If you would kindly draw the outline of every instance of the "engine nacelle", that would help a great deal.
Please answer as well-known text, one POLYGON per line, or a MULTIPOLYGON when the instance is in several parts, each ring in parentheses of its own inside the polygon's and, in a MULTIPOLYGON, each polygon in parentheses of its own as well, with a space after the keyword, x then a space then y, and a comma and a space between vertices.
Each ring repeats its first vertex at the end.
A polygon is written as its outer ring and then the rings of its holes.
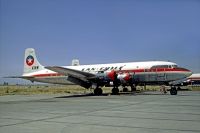
POLYGON ((110 72, 108 72, 106 73, 107 77, 111 80, 114 81, 115 79, 116 77, 117 79, 117 75, 115 71, 114 70, 110 72))
POLYGON ((113 71, 109 72, 99 71, 96 76, 99 78, 97 79, 105 80, 109 80, 113 81, 116 74, 117 73, 113 71))
POLYGON ((131 75, 128 73, 117 73, 117 72, 113 70, 114 71, 106 72, 101 72, 97 74, 98 79, 103 80, 107 82, 110 82, 109 86, 110 84, 111 86, 115 83, 117 82, 117 84, 124 84, 128 83, 131 78, 131 75))
POLYGON ((123 74, 118 74, 117 79, 119 79, 121 83, 126 83, 131 79, 131 75, 128 73, 121 73, 123 74))

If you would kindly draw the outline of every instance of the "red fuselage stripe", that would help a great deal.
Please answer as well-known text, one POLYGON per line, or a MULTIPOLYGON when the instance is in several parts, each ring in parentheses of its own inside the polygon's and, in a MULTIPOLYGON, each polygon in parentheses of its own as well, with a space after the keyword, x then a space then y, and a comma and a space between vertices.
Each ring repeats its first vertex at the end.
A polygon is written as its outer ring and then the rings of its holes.
POLYGON ((176 72, 174 71, 178 72, 176 71, 181 72, 191 72, 189 70, 182 68, 158 68, 154 69, 141 69, 127 70, 122 70, 119 72, 123 72, 127 73, 131 72, 134 73, 149 72, 176 72))
MULTIPOLYGON (((159 73, 164 72, 190 72, 189 70, 182 68, 158 68, 154 69, 138 69, 128 70, 124 70, 116 71, 118 74, 119 72, 126 73, 137 73, 152 72, 161 72, 159 73)), ((60 76, 65 76, 65 75, 57 73, 50 73, 46 74, 36 74, 31 76, 38 77, 45 77, 60 76)))

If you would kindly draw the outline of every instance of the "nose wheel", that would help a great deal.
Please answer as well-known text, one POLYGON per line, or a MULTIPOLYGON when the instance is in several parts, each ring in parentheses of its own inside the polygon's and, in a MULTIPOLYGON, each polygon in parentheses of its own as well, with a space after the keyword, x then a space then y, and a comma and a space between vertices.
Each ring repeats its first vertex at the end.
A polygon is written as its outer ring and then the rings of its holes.
POLYGON ((171 95, 177 95, 177 91, 176 87, 171 87, 170 92, 171 95))

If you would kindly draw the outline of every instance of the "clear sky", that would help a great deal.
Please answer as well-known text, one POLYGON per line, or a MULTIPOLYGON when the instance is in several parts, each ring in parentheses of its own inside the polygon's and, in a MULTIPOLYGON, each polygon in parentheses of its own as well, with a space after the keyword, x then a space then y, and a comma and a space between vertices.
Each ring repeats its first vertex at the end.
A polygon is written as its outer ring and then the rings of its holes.
MULTIPOLYGON (((81 64, 108 63, 135 61, 160 60, 168 60, 174 62, 195 72, 200 72, 200 0, 0 0, 0 77, 4 76, 21 75, 23 71, 23 66, 24 50, 29 47, 35 48, 38 57, 41 64, 46 65, 70 65, 73 58, 78 58, 81 64)), ((0 83, 7 80, 0 78, 0 83)))

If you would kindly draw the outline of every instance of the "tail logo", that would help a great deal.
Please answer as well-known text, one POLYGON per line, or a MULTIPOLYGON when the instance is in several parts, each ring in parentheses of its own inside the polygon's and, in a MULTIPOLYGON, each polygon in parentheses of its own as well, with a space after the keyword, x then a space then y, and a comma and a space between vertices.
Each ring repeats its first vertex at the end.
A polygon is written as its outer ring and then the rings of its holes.
POLYGON ((33 65, 34 61, 34 59, 32 55, 29 55, 26 59, 26 64, 29 66, 33 65))

